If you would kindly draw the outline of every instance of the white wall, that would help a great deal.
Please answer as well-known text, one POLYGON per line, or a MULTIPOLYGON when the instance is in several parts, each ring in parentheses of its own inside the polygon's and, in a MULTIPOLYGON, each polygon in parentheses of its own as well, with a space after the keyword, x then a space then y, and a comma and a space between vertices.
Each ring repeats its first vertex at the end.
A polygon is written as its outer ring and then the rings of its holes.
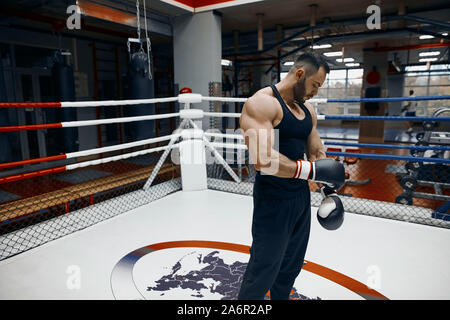
MULTIPOLYGON (((209 89, 208 84, 211 82, 222 82, 222 75, 221 58, 222 50, 221 27, 221 17, 211 12, 202 12, 200 13, 185 15, 175 18, 173 24, 174 70, 174 82, 179 85, 179 88, 188 87, 192 89, 194 93, 199 93, 205 96, 209 96, 209 89)), ((209 103, 195 104, 195 108, 209 109, 209 103)), ((204 118, 203 124, 206 129, 208 121, 204 118)))

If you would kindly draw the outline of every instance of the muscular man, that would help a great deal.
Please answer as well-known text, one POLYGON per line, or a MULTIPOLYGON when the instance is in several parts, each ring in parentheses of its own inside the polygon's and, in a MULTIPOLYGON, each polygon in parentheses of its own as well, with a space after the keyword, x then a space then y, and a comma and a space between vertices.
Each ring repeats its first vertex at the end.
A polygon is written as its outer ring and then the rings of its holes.
POLYGON ((343 185, 345 172, 341 164, 331 159, 327 160, 323 145, 316 129, 317 119, 313 106, 304 102, 316 95, 323 84, 329 71, 329 67, 324 59, 315 54, 306 53, 299 56, 285 78, 275 85, 261 89, 248 99, 244 105, 240 119, 240 123, 251 158, 257 171, 253 193, 253 200, 252 243, 249 262, 243 280, 238 299, 247 300, 263 299, 269 289, 271 299, 288 299, 295 280, 301 270, 309 238, 311 210, 308 180, 312 180, 329 183, 334 189, 338 189, 343 185), (278 137, 278 147, 274 138, 278 137), (307 161, 303 159, 306 152, 307 161))

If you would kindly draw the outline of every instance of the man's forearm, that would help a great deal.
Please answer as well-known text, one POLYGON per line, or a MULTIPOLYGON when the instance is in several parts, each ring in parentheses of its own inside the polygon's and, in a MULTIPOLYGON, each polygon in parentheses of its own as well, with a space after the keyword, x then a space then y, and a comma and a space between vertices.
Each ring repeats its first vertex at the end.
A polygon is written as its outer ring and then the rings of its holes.
POLYGON ((321 150, 314 152, 316 153, 308 154, 308 160, 312 162, 322 159, 326 158, 326 154, 324 150, 323 149, 321 150))
MULTIPOLYGON (((261 159, 260 164, 256 166, 258 170, 265 174, 271 175, 283 178, 291 178, 295 175, 297 168, 297 163, 284 155, 273 149, 271 149, 271 158, 266 158, 265 161, 261 159)), ((313 162, 326 158, 326 154, 324 150, 320 150, 308 156, 308 161, 313 162)))
POLYGON ((277 151, 272 149, 270 158, 264 159, 266 160, 261 160, 257 167, 262 173, 279 177, 284 178, 292 178, 295 174, 297 167, 296 161, 290 159, 277 151))
POLYGON ((265 164, 258 163, 258 168, 262 173, 283 178, 293 178, 310 181, 313 181, 320 184, 326 184, 329 188, 337 190, 345 184, 345 170, 343 165, 331 158, 325 159, 320 159, 316 161, 299 160, 293 161, 289 159, 285 156, 273 150, 273 154, 265 164))

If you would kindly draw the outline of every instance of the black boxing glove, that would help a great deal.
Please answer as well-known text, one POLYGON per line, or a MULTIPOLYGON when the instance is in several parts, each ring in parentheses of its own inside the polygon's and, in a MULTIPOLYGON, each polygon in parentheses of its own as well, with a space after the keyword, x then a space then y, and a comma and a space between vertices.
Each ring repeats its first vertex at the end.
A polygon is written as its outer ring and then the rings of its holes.
POLYGON ((294 178, 319 182, 323 183, 334 189, 339 190, 345 183, 345 170, 343 165, 339 162, 329 158, 324 158, 326 159, 321 159, 314 162, 299 159, 296 163, 297 163, 297 168, 295 173, 294 178))
POLYGON ((335 230, 339 228, 342 224, 344 220, 344 208, 342 202, 336 192, 332 189, 326 186, 321 188, 321 192, 323 199, 317 211, 317 218, 319 222, 322 227, 328 230, 335 230))

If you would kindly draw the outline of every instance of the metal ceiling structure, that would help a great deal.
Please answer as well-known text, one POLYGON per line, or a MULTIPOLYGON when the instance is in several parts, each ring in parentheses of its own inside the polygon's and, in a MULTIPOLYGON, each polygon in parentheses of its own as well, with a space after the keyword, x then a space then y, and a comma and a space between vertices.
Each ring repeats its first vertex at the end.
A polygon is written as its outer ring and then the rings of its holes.
MULTIPOLYGON (((252 63, 260 61, 284 62, 300 51, 311 50, 311 45, 330 44, 332 48, 322 49, 317 52, 345 50, 345 56, 354 58, 355 62, 362 63, 362 50, 382 50, 396 52, 402 64, 419 64, 419 57, 415 49, 433 47, 433 51, 440 51, 440 62, 448 63, 448 55, 450 24, 450 7, 447 0, 395 0, 389 1, 357 0, 341 0, 337 1, 323 0, 236 0, 224 2, 210 8, 222 17, 222 57, 242 63, 252 63), (367 7, 376 3, 381 9, 381 29, 369 30, 366 24, 368 16, 367 7), (433 35, 432 39, 420 39, 419 35, 433 35), (259 40, 263 47, 258 48, 259 40)), ((64 1, 50 0, 19 0, 11 3, 0 5, 1 24, 15 27, 57 30, 63 33, 69 33, 64 30, 67 6, 78 3, 83 9, 83 26, 77 35, 119 41, 124 38, 136 36, 136 0, 68 0, 64 1)), ((208 1, 164 0, 146 0, 146 5, 149 28, 152 44, 172 43, 172 20, 181 15, 191 15, 198 11, 195 7, 195 3, 208 3, 208 1), (192 8, 185 4, 192 4, 192 8)), ((341 65, 334 58, 329 61, 338 69, 341 65)), ((143 0, 139 0, 142 24, 143 0)))

